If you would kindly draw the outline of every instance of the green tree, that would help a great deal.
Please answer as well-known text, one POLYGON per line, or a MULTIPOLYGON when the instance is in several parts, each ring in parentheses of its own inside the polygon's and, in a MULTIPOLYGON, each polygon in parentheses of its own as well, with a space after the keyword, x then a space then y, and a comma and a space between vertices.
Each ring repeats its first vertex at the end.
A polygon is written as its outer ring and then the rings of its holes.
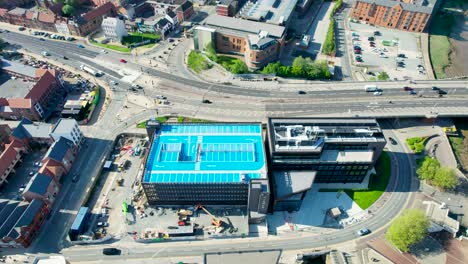
POLYGON ((270 63, 265 66, 262 70, 262 73, 265 74, 278 74, 280 70, 281 65, 282 66, 280 62, 273 62, 275 63, 270 63))
POLYGON ((293 76, 299 77, 303 76, 307 67, 307 64, 305 59, 301 56, 295 58, 292 64, 292 67, 291 72, 293 76))
POLYGON ((244 62, 238 59, 236 59, 229 67, 230 71, 235 74, 241 74, 249 72, 248 68, 244 62))
POLYGON ((65 5, 62 7, 62 11, 65 16, 72 16, 75 12, 75 8, 73 6, 69 5, 65 5))
POLYGON ((434 180, 436 174, 439 168, 440 168, 440 164, 438 160, 430 157, 426 157, 420 167, 418 168, 417 173, 418 174, 420 179, 428 181, 430 181, 434 180))
POLYGON ((379 81, 380 80, 388 80, 390 78, 388 74, 387 73, 383 71, 384 72, 380 72, 377 77, 379 81))
POLYGON ((394 220, 390 226, 385 236, 387 240, 400 250, 404 252, 408 252, 410 246, 415 244, 421 241, 426 235, 430 224, 429 220, 425 215, 423 211, 416 209, 410 209, 412 210, 407 210, 399 217, 394 220))
POLYGON ((453 169, 446 167, 442 167, 438 169, 438 170, 435 174, 433 181, 435 186, 436 186, 443 189, 452 189, 456 186, 458 185, 458 179, 453 169))
POLYGON ((205 50, 207 57, 211 59, 212 61, 217 62, 218 59, 216 51, 213 43, 211 42, 209 42, 205 48, 205 50))

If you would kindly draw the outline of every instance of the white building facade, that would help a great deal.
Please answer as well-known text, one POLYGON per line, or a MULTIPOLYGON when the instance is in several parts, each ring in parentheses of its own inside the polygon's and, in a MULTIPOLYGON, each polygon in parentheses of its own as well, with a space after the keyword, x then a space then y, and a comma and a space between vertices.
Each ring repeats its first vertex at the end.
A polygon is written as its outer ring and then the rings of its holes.
POLYGON ((84 139, 84 136, 78 125, 78 123, 73 119, 69 119, 61 118, 54 126, 51 131, 50 136, 55 140, 53 141, 58 141, 61 136, 70 140, 78 147, 80 146, 84 139))
POLYGON ((106 38, 112 39, 118 41, 120 41, 123 36, 127 36, 128 35, 127 30, 126 30, 124 21, 120 20, 121 19, 110 17, 108 17, 103 20, 102 25, 102 29, 106 38))

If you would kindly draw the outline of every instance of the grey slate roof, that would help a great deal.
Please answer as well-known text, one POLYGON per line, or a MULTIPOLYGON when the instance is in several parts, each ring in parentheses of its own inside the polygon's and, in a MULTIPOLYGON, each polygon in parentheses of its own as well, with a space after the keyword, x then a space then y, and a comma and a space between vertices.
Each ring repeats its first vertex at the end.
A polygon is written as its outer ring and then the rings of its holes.
POLYGON ((268 32, 268 36, 275 38, 280 38, 284 35, 285 31, 285 27, 276 25, 258 22, 243 19, 224 16, 216 15, 210 15, 206 20, 205 25, 210 26, 228 29, 235 31, 241 32, 245 34, 259 34, 261 30, 268 32))
POLYGON ((13 129, 12 135, 17 138, 19 139, 30 138, 47 138, 51 136, 49 135, 51 126, 50 124, 42 123, 35 123, 26 118, 23 118, 14 130, 13 129))
POLYGON ((70 133, 76 123, 76 122, 74 119, 62 118, 53 126, 51 133, 70 133))
POLYGON ((36 69, 33 67, 19 63, 19 62, 7 60, 0 57, 1 61, 1 67, 7 71, 15 72, 16 73, 27 76, 31 78, 36 78, 36 69))
POLYGON ((424 6, 419 3, 413 4, 401 2, 390 0, 357 0, 358 2, 362 2, 372 4, 381 5, 379 6, 393 7, 399 4, 400 5, 402 6, 403 10, 414 12, 417 12, 431 14, 433 10, 434 5, 428 5, 424 6))
POLYGON ((26 187, 23 193, 30 192, 36 193, 42 195, 46 193, 49 185, 52 180, 52 177, 39 173, 37 173, 29 182, 26 187))
POLYGON ((2 225, 2 223, 4 223, 11 213, 17 206, 19 203, 19 201, 15 201, 7 200, 5 201, 8 203, 4 204, 4 201, 2 201, 3 207, 0 211, 0 228, 2 225))
POLYGON ((28 203, 22 202, 18 204, 17 205, 15 209, 11 212, 7 218, 3 223, 0 228, 0 238, 2 238, 6 236, 14 226, 28 206, 28 203))
POLYGON ((54 142, 48 150, 45 155, 45 157, 49 157, 51 159, 61 162, 63 159, 68 150, 73 147, 73 142, 66 138, 60 136, 59 140, 54 142))
POLYGON ((13 136, 19 139, 23 139, 29 137, 26 130, 24 129, 23 125, 28 124, 32 124, 33 122, 28 119, 23 117, 19 124, 17 126, 12 132, 12 136, 13 136))
POLYGON ((37 199, 33 199, 29 205, 19 219, 15 225, 15 227, 21 227, 28 226, 30 225, 37 214, 41 209, 44 204, 43 200, 37 199))

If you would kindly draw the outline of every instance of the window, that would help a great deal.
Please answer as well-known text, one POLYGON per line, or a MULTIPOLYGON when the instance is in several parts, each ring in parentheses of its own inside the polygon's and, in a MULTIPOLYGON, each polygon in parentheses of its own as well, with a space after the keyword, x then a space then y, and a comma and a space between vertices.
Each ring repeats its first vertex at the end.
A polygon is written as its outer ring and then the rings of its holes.
POLYGON ((229 41, 229 38, 224 36, 222 36, 222 40, 225 41, 229 41))

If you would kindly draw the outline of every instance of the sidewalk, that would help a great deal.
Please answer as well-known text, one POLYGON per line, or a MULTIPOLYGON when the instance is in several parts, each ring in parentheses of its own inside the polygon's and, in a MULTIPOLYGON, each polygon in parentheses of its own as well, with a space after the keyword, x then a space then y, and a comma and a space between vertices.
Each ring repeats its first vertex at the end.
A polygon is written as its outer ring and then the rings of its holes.
POLYGON ((420 51, 422 54, 422 56, 427 75, 429 80, 434 80, 436 79, 434 73, 430 59, 429 52, 430 52, 429 47, 429 34, 425 33, 421 33, 420 36, 420 51))

